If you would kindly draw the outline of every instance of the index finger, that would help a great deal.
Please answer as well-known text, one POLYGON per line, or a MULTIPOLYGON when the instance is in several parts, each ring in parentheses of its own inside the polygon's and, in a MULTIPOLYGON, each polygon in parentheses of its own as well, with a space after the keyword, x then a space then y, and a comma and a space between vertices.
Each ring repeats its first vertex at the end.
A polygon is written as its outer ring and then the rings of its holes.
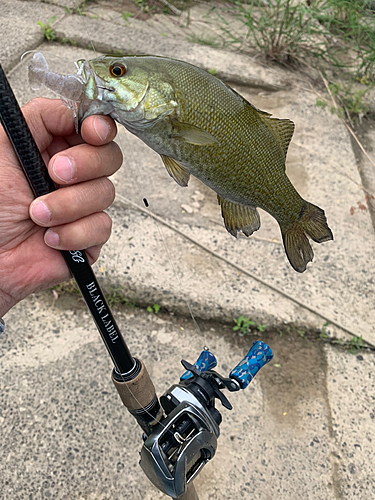
POLYGON ((34 138, 40 151, 46 150, 53 140, 54 137, 67 137, 74 134, 74 121, 72 113, 60 100, 55 100, 43 98, 37 98, 30 101, 22 107, 22 111, 28 124, 34 138))
POLYGON ((66 137, 55 137, 48 148, 48 152, 51 157, 55 154, 71 147, 79 145, 85 142, 90 145, 99 146, 105 145, 113 141, 117 133, 117 128, 113 119, 108 116, 100 115, 96 115, 86 118, 82 124, 80 136, 74 133, 66 137))
POLYGON ((75 129, 73 116, 71 110, 66 107, 60 100, 41 98, 36 98, 28 102, 22 109, 24 115, 40 151, 46 150, 55 137, 64 137, 67 143, 72 146, 82 143, 82 139, 86 142, 92 145, 102 145, 111 142, 116 135, 117 129, 114 120, 108 116, 98 115, 91 116, 84 120, 82 124, 81 131, 82 136, 75 134, 75 129))

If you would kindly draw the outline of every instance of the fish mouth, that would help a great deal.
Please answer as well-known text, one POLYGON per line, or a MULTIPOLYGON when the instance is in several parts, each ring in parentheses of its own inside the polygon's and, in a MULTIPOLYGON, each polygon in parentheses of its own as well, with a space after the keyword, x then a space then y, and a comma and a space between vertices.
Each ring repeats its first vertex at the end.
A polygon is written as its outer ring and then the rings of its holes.
MULTIPOLYGON (((110 92, 114 92, 115 90, 114 88, 110 87, 106 87, 98 85, 96 85, 97 89, 105 90, 110 92)), ((94 77, 95 75, 95 81, 98 78, 95 74, 94 77)), ((97 81, 96 82, 97 84, 97 81)))
POLYGON ((90 66, 89 61, 85 61, 79 68, 79 75, 84 82, 85 90, 80 103, 78 114, 79 123, 89 116, 94 114, 109 115, 120 123, 124 123, 130 121, 141 121, 143 126, 144 114, 144 100, 147 94, 149 87, 149 83, 143 88, 143 94, 140 99, 132 98, 131 94, 125 98, 120 99, 116 97, 117 87, 112 86, 111 83, 98 76, 94 69, 90 66))
POLYGON ((110 92, 114 92, 115 88, 107 86, 107 82, 98 76, 90 66, 89 61, 85 61, 78 71, 78 76, 80 76, 84 82, 85 85, 87 85, 92 77, 95 83, 95 87, 99 90, 105 91, 106 90, 110 92))
POLYGON ((79 75, 82 79, 86 88, 91 86, 91 91, 89 94, 85 91, 79 106, 78 119, 80 124, 87 117, 94 114, 110 114, 113 110, 113 104, 104 101, 104 93, 107 92, 114 93, 115 89, 107 84, 104 80, 97 75, 90 66, 88 61, 85 61, 79 70, 79 75), (92 91, 92 96, 89 95, 92 91))

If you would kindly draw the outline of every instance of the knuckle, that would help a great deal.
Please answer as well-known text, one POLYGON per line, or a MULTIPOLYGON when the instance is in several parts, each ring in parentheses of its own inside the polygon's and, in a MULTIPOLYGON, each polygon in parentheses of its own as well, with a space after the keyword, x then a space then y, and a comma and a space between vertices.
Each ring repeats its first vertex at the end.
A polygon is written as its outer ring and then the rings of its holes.
POLYGON ((92 222, 93 234, 97 235, 90 241, 90 246, 95 245, 102 245, 107 242, 111 234, 112 226, 112 220, 105 212, 101 212, 94 215, 92 222))
POLYGON ((99 179, 102 185, 103 193, 104 197, 103 202, 105 203, 106 207, 107 208, 114 201, 115 197, 115 188, 113 184, 107 177, 104 177, 99 179))
POLYGON ((35 107, 39 107, 42 102, 42 98, 38 97, 34 97, 36 98, 33 98, 21 108, 24 110, 34 109, 35 107))
POLYGON ((36 108, 40 109, 45 104, 45 100, 47 99, 40 97, 34 97, 27 103, 23 106, 23 109, 29 110, 27 109, 34 109, 36 108))
POLYGON ((116 165, 117 165, 119 169, 123 162, 123 154, 121 149, 119 145, 115 142, 112 143, 115 150, 115 155, 116 165))
POLYGON ((103 220, 105 228, 106 232, 107 230, 108 238, 111 233, 112 229, 112 220, 109 215, 104 212, 103 213, 104 218, 103 220))

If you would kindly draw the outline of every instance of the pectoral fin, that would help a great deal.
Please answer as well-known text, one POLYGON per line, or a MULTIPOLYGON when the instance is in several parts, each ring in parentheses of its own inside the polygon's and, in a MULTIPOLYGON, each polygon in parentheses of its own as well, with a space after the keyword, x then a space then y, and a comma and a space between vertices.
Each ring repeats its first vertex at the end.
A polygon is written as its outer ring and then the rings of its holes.
POLYGON ((250 236, 255 231, 259 229, 260 225, 260 219, 256 207, 254 207, 247 205, 238 204, 227 200, 218 195, 218 202, 221 207, 222 214, 227 231, 234 236, 237 237, 237 232, 242 231, 246 236, 250 236))
POLYGON ((173 159, 169 157, 164 155, 160 155, 169 175, 182 187, 187 187, 190 176, 189 171, 178 163, 178 162, 173 159))
POLYGON ((170 119, 173 127, 172 132, 169 137, 178 139, 183 140, 188 143, 201 146, 209 146, 219 144, 219 141, 208 132, 200 128, 190 124, 185 123, 181 123, 174 119, 170 119))

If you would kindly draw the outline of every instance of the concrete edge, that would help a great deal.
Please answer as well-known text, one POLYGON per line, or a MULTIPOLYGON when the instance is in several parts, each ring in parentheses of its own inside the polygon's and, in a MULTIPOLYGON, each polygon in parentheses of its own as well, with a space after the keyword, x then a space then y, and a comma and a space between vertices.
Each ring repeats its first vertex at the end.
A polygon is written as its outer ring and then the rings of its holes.
POLYGON ((287 72, 282 79, 271 69, 263 66, 245 55, 209 47, 204 47, 204 57, 202 62, 201 46, 187 41, 177 41, 172 38, 162 37, 136 27, 125 27, 119 35, 113 36, 113 27, 110 22, 82 16, 72 15, 60 21, 56 27, 56 41, 65 44, 67 40, 81 48, 95 50, 99 52, 123 55, 143 55, 152 53, 157 55, 182 59, 208 71, 213 68, 210 64, 211 54, 220 52, 222 56, 220 65, 216 69, 215 76, 221 79, 234 84, 246 85, 268 91, 277 91, 289 89, 291 84, 287 77, 287 72), (135 39, 140 41, 135 47, 133 43, 135 39))
MULTIPOLYGON (((19 48, 15 51, 10 54, 5 60, 1 61, 2 68, 6 74, 10 73, 20 62, 22 57, 25 52, 36 50, 42 43, 46 41, 42 32, 42 28, 40 28, 40 33, 31 35, 32 39, 22 40, 19 48)), ((55 18, 51 25, 52 28, 54 28, 68 15, 62 11, 63 7, 60 5, 54 4, 47 2, 41 2, 60 10, 54 14, 51 10, 51 14, 53 13, 55 18)))

